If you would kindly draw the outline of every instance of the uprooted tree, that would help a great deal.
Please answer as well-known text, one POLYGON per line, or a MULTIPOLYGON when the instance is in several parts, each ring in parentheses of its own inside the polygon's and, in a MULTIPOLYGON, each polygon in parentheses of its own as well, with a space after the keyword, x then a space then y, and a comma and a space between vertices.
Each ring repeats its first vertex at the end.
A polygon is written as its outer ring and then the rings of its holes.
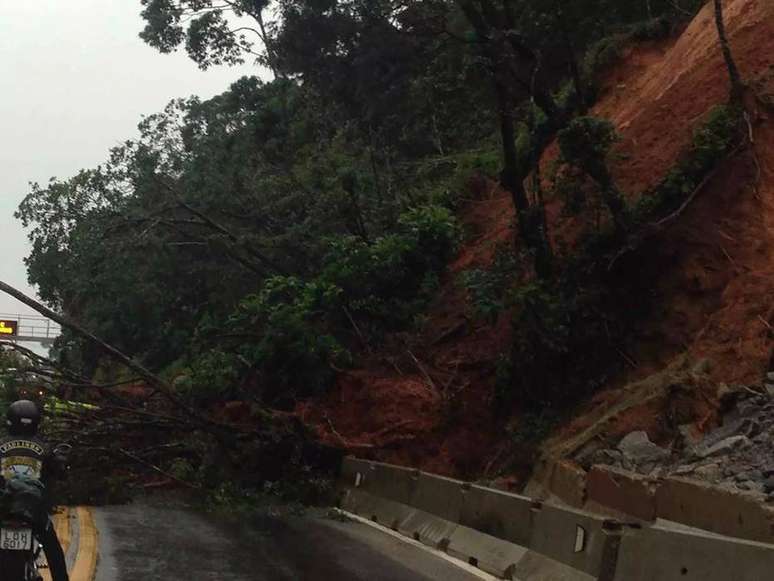
MULTIPOLYGON (((27 389, 45 387, 43 392, 32 397, 54 396, 47 436, 57 441, 66 441, 74 446, 77 465, 67 493, 79 501, 124 500, 129 491, 103 487, 104 483, 126 466, 191 488, 212 487, 220 484, 216 479, 226 479, 236 485, 254 485, 262 479, 283 477, 293 463, 315 463, 321 451, 307 442, 303 429, 289 417, 275 415, 263 409, 251 412, 250 419, 261 419, 256 423, 218 418, 194 407, 169 383, 68 317, 56 312, 1 280, 0 290, 94 345, 109 358, 130 372, 128 379, 99 383, 62 363, 40 355, 13 342, 0 342, 0 355, 12 354, 13 372, 5 373, 18 378, 18 388, 27 389), (282 442, 289 456, 242 473, 232 468, 261 449, 266 441, 282 442), (120 390, 128 385, 141 386, 141 396, 120 390), (113 474, 103 468, 105 459, 111 463, 113 474), (81 486, 85 481, 93 486, 81 486)), ((310 501, 327 491, 313 487, 304 492, 310 501)), ((0 369, 8 367, 0 357, 0 369)), ((116 486, 124 486, 121 478, 116 486)))

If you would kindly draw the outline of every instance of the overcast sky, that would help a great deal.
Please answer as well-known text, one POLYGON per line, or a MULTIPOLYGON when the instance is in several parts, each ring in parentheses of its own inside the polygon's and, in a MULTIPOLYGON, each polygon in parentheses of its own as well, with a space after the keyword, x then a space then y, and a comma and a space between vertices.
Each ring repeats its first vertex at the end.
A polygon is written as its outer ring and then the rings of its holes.
MULTIPOLYGON (((208 97, 223 91, 240 76, 260 72, 255 67, 217 68, 202 73, 183 53, 164 56, 143 43, 137 36, 142 27, 140 0, 0 0, 0 130, 0 279, 29 292, 23 260, 28 251, 26 235, 12 215, 33 181, 44 182, 51 177, 69 177, 82 168, 93 167, 106 159, 109 148, 137 134, 136 127, 141 115, 157 112, 172 98, 194 95, 208 97)), ((27 313, 31 311, 13 299, 0 293, 0 313, 27 313)))

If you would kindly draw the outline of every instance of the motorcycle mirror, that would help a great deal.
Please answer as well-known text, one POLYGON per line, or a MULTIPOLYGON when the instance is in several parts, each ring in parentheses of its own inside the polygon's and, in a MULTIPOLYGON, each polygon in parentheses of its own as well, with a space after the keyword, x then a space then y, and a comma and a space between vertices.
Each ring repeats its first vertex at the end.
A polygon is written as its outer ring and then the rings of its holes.
POLYGON ((54 453, 56 454, 67 455, 72 449, 72 445, 65 443, 59 443, 54 449, 54 453))

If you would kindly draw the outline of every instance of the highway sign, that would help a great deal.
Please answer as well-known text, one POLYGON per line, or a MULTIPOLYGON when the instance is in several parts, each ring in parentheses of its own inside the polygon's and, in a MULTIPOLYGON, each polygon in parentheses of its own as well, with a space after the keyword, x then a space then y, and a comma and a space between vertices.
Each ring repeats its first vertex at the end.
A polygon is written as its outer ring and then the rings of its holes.
POLYGON ((18 335, 18 321, 14 320, 0 320, 0 340, 4 337, 14 337, 18 335))

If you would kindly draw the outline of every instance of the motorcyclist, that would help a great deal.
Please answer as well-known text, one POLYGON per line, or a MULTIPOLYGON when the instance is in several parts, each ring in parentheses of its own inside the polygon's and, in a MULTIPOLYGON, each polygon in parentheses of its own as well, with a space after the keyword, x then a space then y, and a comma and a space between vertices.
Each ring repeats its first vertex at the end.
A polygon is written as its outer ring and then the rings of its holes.
MULTIPOLYGON (((45 484, 60 468, 63 458, 58 458, 38 435, 38 429, 41 419, 41 413, 36 403, 29 400, 18 400, 10 405, 7 411, 7 425, 8 435, 0 440, 0 472, 5 480, 17 475, 40 480, 45 484)), ((38 531, 38 536, 44 550, 53 581, 69 581, 64 553, 50 518, 47 524, 44 531, 38 531)))

